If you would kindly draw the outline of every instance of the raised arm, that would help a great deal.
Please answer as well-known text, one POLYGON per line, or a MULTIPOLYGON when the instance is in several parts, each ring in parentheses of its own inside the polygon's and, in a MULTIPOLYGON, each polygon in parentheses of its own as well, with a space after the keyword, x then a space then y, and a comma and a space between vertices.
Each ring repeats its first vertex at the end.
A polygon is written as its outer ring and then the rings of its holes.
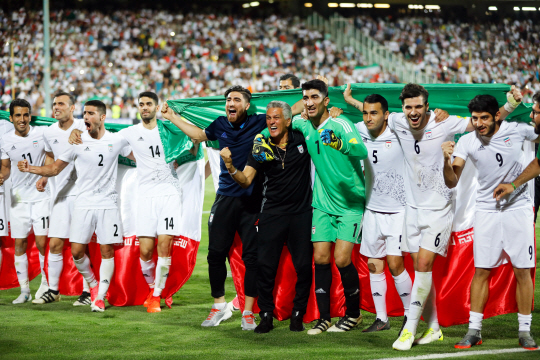
POLYGON ((59 174, 69 163, 59 159, 53 163, 48 165, 40 166, 30 166, 27 160, 23 160, 18 162, 18 169, 22 172, 28 172, 42 176, 49 177, 55 176, 59 174))
POLYGON ((177 114, 170 108, 166 102, 161 106, 161 111, 164 118, 170 121, 175 125, 182 131, 190 138, 195 141, 199 141, 200 142, 208 140, 205 131, 181 119, 181 117, 177 114))
POLYGON ((347 156, 359 157, 361 159, 367 158, 368 154, 367 148, 364 144, 360 135, 355 127, 350 123, 344 122, 346 123, 342 123, 343 129, 336 133, 330 129, 325 129, 319 130, 322 143, 326 146, 329 146, 347 156))
POLYGON ((353 98, 352 95, 351 85, 347 83, 347 86, 344 92, 343 91, 343 96, 346 103, 356 108, 357 109, 361 112, 363 112, 363 102, 360 101, 353 98))
POLYGON ((9 179, 11 167, 11 163, 10 159, 2 159, 1 163, 0 178, 0 185, 3 185, 5 181, 9 179))
POLYGON ((503 196, 510 194, 518 187, 540 175, 540 159, 536 158, 531 161, 531 162, 525 169, 512 183, 508 184, 499 184, 494 191, 493 196, 498 202, 503 196))
POLYGON ((448 188, 452 188, 456 187, 460 178, 463 168, 465 164, 465 160, 459 157, 455 158, 452 164, 452 155, 454 151, 455 142, 451 141, 446 141, 441 146, 444 157, 444 165, 443 174, 445 183, 448 188))
POLYGON ((248 165, 241 171, 234 167, 232 160, 232 154, 227 146, 220 151, 220 155, 224 162, 226 166, 229 173, 235 182, 239 184, 243 189, 248 188, 251 184, 257 172, 254 168, 248 165))
POLYGON ((500 119, 503 120, 517 108, 521 102, 523 98, 521 91, 514 85, 512 85, 510 90, 507 94, 507 103, 499 109, 500 113, 500 119))

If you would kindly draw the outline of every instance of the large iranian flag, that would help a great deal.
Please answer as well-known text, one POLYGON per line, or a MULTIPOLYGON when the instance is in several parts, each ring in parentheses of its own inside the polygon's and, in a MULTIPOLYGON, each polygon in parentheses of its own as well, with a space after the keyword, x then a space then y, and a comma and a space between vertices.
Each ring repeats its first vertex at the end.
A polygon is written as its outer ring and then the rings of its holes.
MULTIPOLYGON (((434 280, 438 293, 439 323, 444 326, 467 323, 470 305, 469 287, 474 273, 473 248, 474 235, 473 228, 473 217, 475 204, 476 180, 476 170, 470 161, 466 166, 457 189, 456 210, 447 258, 437 257, 434 269, 434 280)), ((497 98, 501 107, 506 101, 506 92, 511 88, 506 85, 496 84, 476 85, 456 84, 447 85, 432 84, 423 86, 430 92, 429 101, 431 109, 441 108, 453 115, 470 116, 466 105, 475 96, 481 94, 489 94, 497 98)), ((484 318, 517 311, 515 296, 516 281, 510 263, 495 270, 490 282, 490 296, 484 312, 484 318)), ((189 121, 202 128, 208 126, 216 117, 225 115, 225 97, 217 96, 205 98, 168 101, 170 107, 189 121)), ((295 294, 296 276, 288 250, 284 246, 278 271, 274 293, 276 308, 274 314, 279 320, 289 318, 292 311, 292 300, 295 294)), ((352 96, 362 101, 369 94, 378 93, 386 98, 391 112, 401 112, 399 97, 403 84, 352 84, 352 96)), ((253 94, 249 113, 265 113, 268 102, 275 100, 285 101, 291 106, 301 99, 301 89, 253 94)), ((366 258, 359 254, 359 244, 353 253, 353 261, 359 272, 362 289, 361 308, 374 314, 375 308, 372 299, 366 258)), ((243 277, 245 269, 241 257, 241 242, 237 235, 230 256, 230 261, 234 283, 243 308, 243 277)), ((345 103, 342 93, 346 86, 329 88, 330 107, 335 106, 344 109, 343 116, 355 123, 363 120, 359 111, 345 103)), ((343 316, 345 312, 345 301, 338 270, 333 263, 332 302, 331 317, 343 316)), ((402 303, 394 287, 392 277, 386 268, 388 285, 387 308, 390 316, 403 316, 402 303)), ((306 314, 303 321, 308 322, 319 318, 315 297, 313 284, 306 314)), ((521 104, 508 119, 515 121, 529 121, 530 108, 521 104)), ((529 159, 534 158, 534 146, 527 144, 525 151, 529 159)), ((406 266, 410 275, 415 277, 411 259, 407 255, 406 266)), ((531 269, 533 281, 535 270, 531 269)))

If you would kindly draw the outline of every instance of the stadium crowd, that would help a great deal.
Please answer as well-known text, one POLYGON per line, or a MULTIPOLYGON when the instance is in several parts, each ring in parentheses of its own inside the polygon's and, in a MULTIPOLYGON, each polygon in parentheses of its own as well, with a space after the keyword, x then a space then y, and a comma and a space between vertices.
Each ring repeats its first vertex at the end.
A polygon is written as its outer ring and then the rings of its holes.
POLYGON ((375 19, 365 16, 360 16, 355 19, 355 25, 368 35, 374 38, 396 53, 400 52, 407 59, 416 63, 419 70, 425 70, 429 65, 440 81, 450 83, 484 83, 493 82, 514 84, 522 88, 525 100, 530 100, 533 93, 540 90, 540 83, 538 78, 540 53, 538 49, 540 26, 529 19, 520 21, 505 19, 499 24, 475 22, 475 23, 445 21, 441 18, 433 16, 417 17, 405 17, 396 19, 382 18, 375 19), (472 55, 472 70, 469 74, 469 49, 472 55))
MULTIPOLYGON (((235 17, 195 14, 173 14, 163 11, 118 11, 108 15, 96 12, 62 11, 51 12, 51 78, 53 87, 65 89, 76 95, 79 104, 91 99, 103 100, 108 106, 119 105, 117 117, 134 118, 138 112, 133 101, 137 94, 149 88, 155 89, 160 96, 170 99, 220 95, 231 85, 242 85, 258 92, 277 89, 279 75, 294 73, 301 79, 310 79, 314 73, 324 73, 332 84, 356 82, 396 81, 387 74, 367 74, 353 71, 356 66, 365 65, 361 55, 349 48, 338 52, 336 45, 318 32, 307 30, 304 23, 297 18, 280 17, 273 15, 265 19, 249 19, 235 17), (251 44, 256 46, 256 60, 253 66, 251 44)), ((14 41, 14 54, 16 66, 16 82, 19 87, 17 97, 29 99, 36 112, 42 105, 43 93, 35 84, 41 83, 43 60, 41 50, 43 46, 43 29, 41 13, 21 11, 10 14, 0 13, 1 32, 0 49, 0 107, 5 109, 11 100, 10 77, 11 62, 9 41, 14 41)), ((82 113, 79 107, 74 113, 82 113)))

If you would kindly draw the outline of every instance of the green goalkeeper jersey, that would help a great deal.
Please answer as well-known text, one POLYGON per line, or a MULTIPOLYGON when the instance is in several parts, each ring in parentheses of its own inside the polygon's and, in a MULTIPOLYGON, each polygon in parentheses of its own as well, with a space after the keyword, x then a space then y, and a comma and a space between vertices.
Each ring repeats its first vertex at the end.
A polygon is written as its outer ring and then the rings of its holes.
MULTIPOLYGON (((329 214, 338 216, 363 214, 365 203, 365 182, 360 160, 367 158, 367 150, 355 126, 348 120, 341 118, 329 118, 316 129, 311 121, 299 118, 292 121, 292 129, 302 132, 305 138, 308 151, 316 168, 313 195, 313 207, 329 214), (320 138, 319 130, 330 129, 343 141, 343 147, 339 151, 323 144, 320 138)), ((262 133, 266 137, 270 136, 267 128, 262 133)))

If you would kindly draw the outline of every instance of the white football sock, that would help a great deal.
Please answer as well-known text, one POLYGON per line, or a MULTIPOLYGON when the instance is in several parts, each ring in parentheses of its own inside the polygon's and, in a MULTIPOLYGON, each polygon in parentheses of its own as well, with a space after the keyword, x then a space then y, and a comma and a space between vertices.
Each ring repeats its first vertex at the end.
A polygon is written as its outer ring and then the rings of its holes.
POLYGON ((404 310, 404 316, 408 316, 412 289, 412 281, 409 274, 406 269, 398 276, 393 276, 396 289, 400 297, 403 304, 404 310))
POLYGON ((83 277, 83 292, 90 293, 90 287, 87 281, 83 277))
POLYGON ((222 302, 224 303, 214 303, 212 306, 213 309, 224 310, 226 308, 227 304, 227 302, 222 302))
POLYGON ((48 259, 48 266, 49 284, 49 288, 57 292, 59 287, 59 282, 63 267, 63 254, 61 253, 57 254, 53 254, 49 252, 48 259))
POLYGON ((41 284, 49 285, 48 284, 47 277, 45 271, 44 272, 45 266, 45 256, 40 253, 39 254, 39 260, 41 272, 42 277, 41 280, 41 284))
POLYGON ((432 282, 432 272, 421 272, 415 271, 415 280, 413 284, 411 295, 411 301, 408 318, 405 327, 408 330, 414 335, 416 334, 416 330, 424 307, 431 290, 432 282))
POLYGON ((14 262, 18 280, 19 284, 21 288, 21 292, 29 293, 30 291, 29 287, 28 272, 28 261, 26 253, 20 256, 14 256, 14 262))
POLYGON ((438 321, 436 301, 436 297, 435 284, 432 284, 429 296, 425 304, 423 315, 424 315, 424 319, 428 325, 428 328, 432 328, 436 333, 440 329, 438 321))
POLYGON ((92 288, 98 285, 98 282, 96 281, 94 273, 90 265, 91 265, 90 260, 86 254, 80 259, 78 260, 73 259, 75 265, 85 280, 89 285, 92 288))
POLYGON ((139 259, 143 276, 148 285, 152 288, 154 287, 155 273, 155 264, 152 259, 145 261, 141 259, 139 259))
POLYGON ((171 257, 158 257, 156 269, 156 277, 157 281, 155 286, 153 296, 158 297, 160 296, 162 291, 165 287, 167 278, 168 278, 170 265, 171 265, 171 257))
POLYGON ((386 303, 386 298, 387 288, 386 277, 384 272, 378 274, 374 274, 370 273, 370 281, 372 296, 374 303, 376 311, 376 317, 384 322, 388 321, 386 303))
POLYGON ((478 331, 482 330, 482 325, 483 315, 484 314, 471 311, 470 310, 469 325, 469 329, 480 330, 478 331))
POLYGON ((519 332, 530 332, 531 325, 532 321, 532 314, 526 315, 525 315, 518 313, 519 332))
POLYGON ((100 275, 99 288, 98 292, 97 299, 103 300, 107 292, 111 282, 114 271, 114 257, 109 259, 102 259, 100 267, 100 275))

